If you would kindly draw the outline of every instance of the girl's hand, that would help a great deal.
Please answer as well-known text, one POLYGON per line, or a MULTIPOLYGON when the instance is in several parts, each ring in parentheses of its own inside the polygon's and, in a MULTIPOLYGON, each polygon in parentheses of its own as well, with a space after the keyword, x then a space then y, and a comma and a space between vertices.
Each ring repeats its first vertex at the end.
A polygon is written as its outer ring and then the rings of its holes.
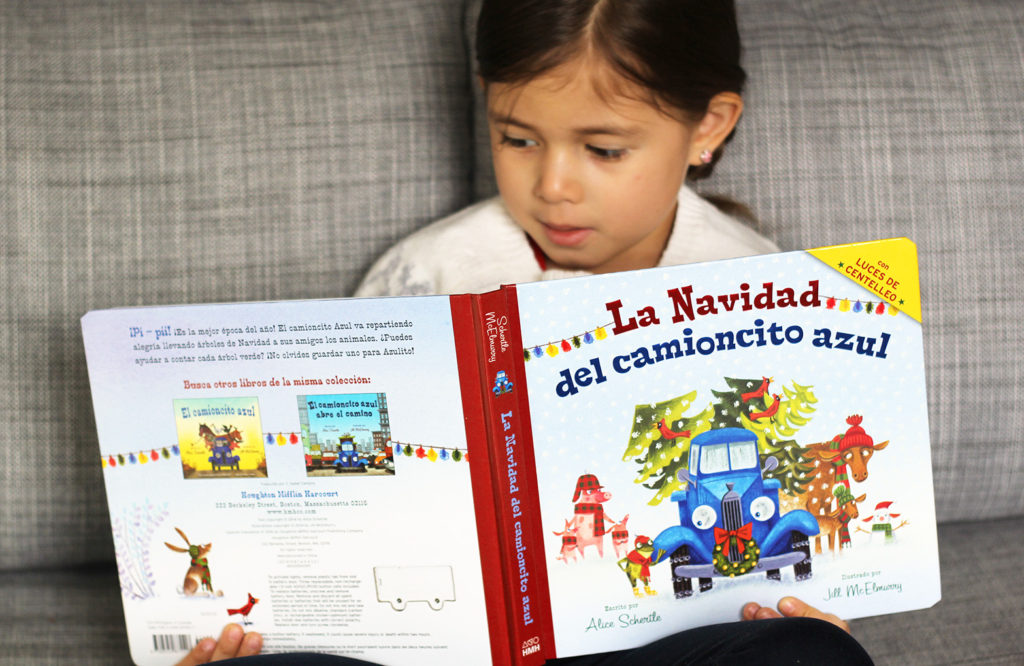
POLYGON ((253 632, 245 633, 241 626, 237 624, 227 624, 217 641, 210 637, 202 639, 176 666, 195 666, 225 659, 255 655, 259 653, 262 647, 262 637, 259 633, 253 632))
POLYGON ((788 596, 781 599, 778 604, 778 611, 769 607, 764 607, 754 602, 747 603, 742 610, 742 620, 754 620, 784 617, 807 617, 828 621, 850 634, 850 628, 846 621, 831 613, 825 613, 792 596, 788 596))

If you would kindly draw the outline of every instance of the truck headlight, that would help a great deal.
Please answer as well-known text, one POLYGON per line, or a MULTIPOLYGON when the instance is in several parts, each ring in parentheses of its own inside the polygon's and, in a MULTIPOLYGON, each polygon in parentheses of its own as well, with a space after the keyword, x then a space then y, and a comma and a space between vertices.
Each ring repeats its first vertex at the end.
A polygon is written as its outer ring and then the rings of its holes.
POLYGON ((775 506, 771 499, 765 496, 761 496, 752 501, 749 508, 750 512, 754 519, 761 521, 766 521, 772 517, 775 513, 775 506))
POLYGON ((717 520, 717 513, 710 505, 701 505, 694 510, 691 517, 693 523, 698 529, 706 530, 713 527, 717 520))

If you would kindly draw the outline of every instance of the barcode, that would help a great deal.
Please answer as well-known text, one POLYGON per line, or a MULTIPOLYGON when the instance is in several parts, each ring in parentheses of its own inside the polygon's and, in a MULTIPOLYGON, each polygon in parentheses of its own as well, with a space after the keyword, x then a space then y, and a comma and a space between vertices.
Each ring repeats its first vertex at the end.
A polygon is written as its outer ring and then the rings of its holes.
POLYGON ((186 634, 152 634, 153 650, 158 652, 169 651, 173 651, 177 652, 191 649, 195 642, 192 637, 186 634))

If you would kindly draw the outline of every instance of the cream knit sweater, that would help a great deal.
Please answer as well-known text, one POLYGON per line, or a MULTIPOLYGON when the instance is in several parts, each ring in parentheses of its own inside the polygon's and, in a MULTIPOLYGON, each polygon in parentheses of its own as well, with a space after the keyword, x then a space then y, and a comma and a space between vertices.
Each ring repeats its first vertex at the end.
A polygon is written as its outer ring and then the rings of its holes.
MULTIPOLYGON (((510 217, 499 198, 495 197, 476 204, 418 230, 391 248, 373 265, 354 295, 361 297, 465 293, 478 293, 495 289, 500 285, 587 275, 588 271, 553 268, 542 270, 525 233, 510 217)), ((725 214, 684 185, 679 194, 676 216, 672 232, 658 265, 666 266, 777 252, 777 246, 741 222, 725 214)))

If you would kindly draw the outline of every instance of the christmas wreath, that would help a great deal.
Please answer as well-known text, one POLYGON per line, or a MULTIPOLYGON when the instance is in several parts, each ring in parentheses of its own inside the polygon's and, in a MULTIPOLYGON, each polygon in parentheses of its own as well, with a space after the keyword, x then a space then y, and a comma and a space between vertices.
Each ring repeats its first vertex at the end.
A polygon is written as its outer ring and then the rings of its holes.
POLYGON ((759 559, 760 549, 755 539, 750 534, 750 526, 749 524, 738 530, 729 531, 715 528, 715 538, 716 544, 713 550, 713 563, 715 568, 721 575, 732 577, 747 573, 757 565, 759 559), (742 559, 738 562, 731 562, 728 557, 728 547, 735 542, 742 559))

